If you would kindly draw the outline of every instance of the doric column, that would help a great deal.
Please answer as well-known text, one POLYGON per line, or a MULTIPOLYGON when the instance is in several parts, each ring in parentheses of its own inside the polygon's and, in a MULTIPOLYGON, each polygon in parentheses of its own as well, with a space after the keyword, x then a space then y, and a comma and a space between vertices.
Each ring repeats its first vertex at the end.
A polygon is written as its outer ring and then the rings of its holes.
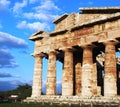
POLYGON ((76 83, 75 85, 76 91, 76 95, 80 96, 81 94, 81 73, 82 75, 81 70, 82 70, 81 67, 81 63, 77 63, 75 66, 75 73, 76 77, 75 75, 76 79, 76 81, 75 79, 76 83))
POLYGON ((117 71, 116 66, 116 53, 115 46, 115 42, 109 42, 105 43, 105 58, 104 73, 104 96, 116 96, 117 94, 117 73, 116 69, 117 71))
POLYGON ((64 66, 63 70, 62 83, 62 95, 65 96, 72 96, 73 94, 73 54, 72 50, 68 49, 67 48, 64 52, 64 66))
POLYGON ((49 53, 48 66, 48 70, 47 81, 46 94, 47 95, 55 95, 56 93, 56 53, 55 52, 51 52, 49 53))
POLYGON ((39 97, 41 95, 42 85, 42 58, 43 56, 39 54, 40 55, 34 55, 35 59, 34 73, 34 76, 32 90, 32 96, 30 97, 39 97))
POLYGON ((97 75, 95 69, 95 64, 94 66, 93 61, 92 50, 93 46, 84 46, 83 49, 83 55, 82 70, 82 94, 81 92, 82 96, 90 96, 98 94, 97 93, 97 75), (95 80, 96 78, 96 82, 95 80))

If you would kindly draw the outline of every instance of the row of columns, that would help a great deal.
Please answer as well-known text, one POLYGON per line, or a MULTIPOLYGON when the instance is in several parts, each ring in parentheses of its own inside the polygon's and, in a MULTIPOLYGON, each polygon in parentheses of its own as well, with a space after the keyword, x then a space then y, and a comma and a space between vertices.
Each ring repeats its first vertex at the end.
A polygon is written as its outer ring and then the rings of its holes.
MULTIPOLYGON (((90 45, 92 46, 83 46, 83 58, 82 65, 81 67, 81 63, 76 64, 75 68, 76 70, 76 95, 89 96, 96 95, 100 95, 100 87, 97 86, 97 71, 96 64, 93 63, 93 56, 92 51, 94 47, 94 46, 90 45)), ((113 42, 108 42, 106 43, 105 44, 105 54, 104 77, 104 95, 107 96, 116 96, 117 94, 117 82, 116 77, 117 79, 116 72, 116 58, 115 43, 113 42)), ((72 96, 73 94, 73 71, 73 52, 71 49, 67 49, 65 50, 64 51, 64 63, 62 79, 62 95, 65 96, 72 96)), ((56 53, 54 52, 50 52, 49 55, 48 67, 47 84, 46 95, 55 95, 56 93, 56 53)), ((42 59, 43 55, 36 55, 35 58, 35 67, 33 84, 32 93, 32 97, 37 97, 41 95, 42 79, 42 59)))

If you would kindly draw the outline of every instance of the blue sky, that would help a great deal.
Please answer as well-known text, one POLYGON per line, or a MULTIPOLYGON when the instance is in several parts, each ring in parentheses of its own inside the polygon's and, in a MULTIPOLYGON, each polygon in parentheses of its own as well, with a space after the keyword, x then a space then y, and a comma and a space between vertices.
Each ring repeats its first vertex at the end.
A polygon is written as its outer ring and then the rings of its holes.
MULTIPOLYGON (((0 0, 0 90, 3 90, 12 89, 16 87, 21 84, 26 84, 24 83, 32 84, 34 68, 34 58, 30 55, 34 50, 34 44, 33 42, 28 40, 29 36, 39 30, 44 30, 49 31, 53 30, 54 26, 54 24, 52 24, 52 21, 59 16, 65 13, 78 12, 80 7, 94 7, 115 6, 120 6, 120 0, 73 0, 75 1, 67 0, 0 0)), ((60 82, 61 78, 61 68, 62 68, 60 63, 58 63, 57 66, 57 79, 58 83, 60 82)), ((46 77, 47 69, 47 62, 44 58, 45 63, 44 66, 43 80, 45 81, 46 77)))

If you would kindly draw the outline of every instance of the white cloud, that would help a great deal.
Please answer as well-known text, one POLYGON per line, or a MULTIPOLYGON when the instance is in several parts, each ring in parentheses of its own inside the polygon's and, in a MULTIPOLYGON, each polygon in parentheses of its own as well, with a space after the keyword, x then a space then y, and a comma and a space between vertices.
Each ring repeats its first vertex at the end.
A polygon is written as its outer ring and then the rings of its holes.
POLYGON ((44 21, 51 21, 56 18, 58 17, 58 15, 54 15, 47 13, 49 14, 45 13, 40 12, 42 13, 36 13, 30 12, 32 13, 24 13, 23 16, 28 19, 38 19, 44 21))
POLYGON ((59 8, 55 5, 53 1, 49 0, 45 0, 47 1, 44 1, 40 4, 42 5, 35 8, 38 10, 40 9, 45 10, 43 9, 50 10, 54 10, 52 9, 57 10, 59 10, 59 8))
POLYGON ((1 32, 0 33, 0 68, 11 68, 18 67, 18 65, 15 60, 14 55, 8 50, 12 48, 17 49, 27 49, 28 46, 27 41, 26 43, 23 39, 15 37, 7 33, 1 32))
POLYGON ((26 5, 27 7, 27 0, 23 0, 22 2, 16 2, 13 8, 13 12, 18 14, 18 13, 22 11, 22 7, 23 9, 26 5))
POLYGON ((27 19, 28 18, 30 18, 29 15, 32 15, 31 19, 32 18, 33 19, 37 19, 45 21, 51 21, 59 16, 60 15, 56 14, 56 13, 61 10, 56 6, 54 2, 50 0, 45 0, 47 1, 43 1, 40 6, 37 6, 33 8, 34 12, 33 11, 27 14, 26 12, 24 15, 27 19), (28 15, 28 17, 26 16, 28 15))
POLYGON ((29 29, 35 31, 37 31, 41 29, 49 29, 48 25, 45 23, 36 22, 30 23, 28 23, 25 21, 20 22, 22 23, 18 23, 17 28, 25 29, 29 29))
POLYGON ((8 72, 0 72, 0 78, 5 78, 8 77, 6 78, 10 77, 14 77, 8 72))
MULTIPOLYGON (((51 21, 59 16, 55 13, 58 11, 60 11, 60 9, 55 5, 53 1, 49 0, 44 0, 46 1, 42 1, 40 5, 38 6, 33 7, 31 11, 31 8, 29 12, 25 12, 21 13, 24 15, 22 16, 28 19, 36 19, 44 21, 51 21)), ((38 0, 34 0, 36 1, 38 0)))
POLYGON ((0 10, 5 9, 7 9, 10 4, 10 1, 8 0, 0 0, 0 10))
POLYGON ((23 29, 27 29, 35 31, 37 31, 41 29, 44 30, 50 30, 50 25, 48 25, 50 21, 51 22, 52 21, 60 15, 56 14, 59 13, 57 12, 61 10, 55 5, 55 3, 51 0, 26 0, 20 3, 20 2, 15 3, 14 7, 13 8, 13 12, 17 14, 16 15, 21 17, 21 15, 23 19, 24 17, 24 20, 16 25, 17 28, 23 29), (28 5, 30 6, 29 10, 27 6, 28 5), (35 5, 31 5, 34 3, 35 3, 35 5), (36 3, 37 2, 39 3, 36 3), (36 7, 33 7, 34 6, 36 7), (27 21, 24 21, 25 20, 27 21))
POLYGON ((0 72, 0 78, 7 78, 11 77, 20 78, 20 76, 18 75, 13 75, 8 72, 0 72))
POLYGON ((0 49, 0 68, 13 68, 18 66, 18 65, 14 60, 14 56, 8 51, 10 50, 4 49, 0 49))
POLYGON ((29 3, 32 4, 36 3, 36 2, 40 0, 29 0, 29 3))
POLYGON ((13 48, 26 48, 28 46, 27 41, 26 43, 23 39, 19 38, 18 38, 7 33, 1 32, 0 33, 0 47, 4 47, 13 48))

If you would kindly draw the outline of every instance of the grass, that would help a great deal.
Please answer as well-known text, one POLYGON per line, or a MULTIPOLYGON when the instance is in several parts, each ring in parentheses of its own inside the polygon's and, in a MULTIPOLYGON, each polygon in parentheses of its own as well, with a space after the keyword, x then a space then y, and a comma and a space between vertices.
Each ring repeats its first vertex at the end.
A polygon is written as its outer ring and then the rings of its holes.
MULTIPOLYGON (((53 104, 55 105, 45 104, 39 104, 29 103, 31 104, 24 103, 20 104, 22 103, 0 103, 0 107, 91 107, 90 105, 81 105, 83 106, 77 105, 59 105, 53 104)), ((107 106, 101 105, 93 105, 92 107, 119 107, 117 106, 113 106, 105 105, 107 106)))

